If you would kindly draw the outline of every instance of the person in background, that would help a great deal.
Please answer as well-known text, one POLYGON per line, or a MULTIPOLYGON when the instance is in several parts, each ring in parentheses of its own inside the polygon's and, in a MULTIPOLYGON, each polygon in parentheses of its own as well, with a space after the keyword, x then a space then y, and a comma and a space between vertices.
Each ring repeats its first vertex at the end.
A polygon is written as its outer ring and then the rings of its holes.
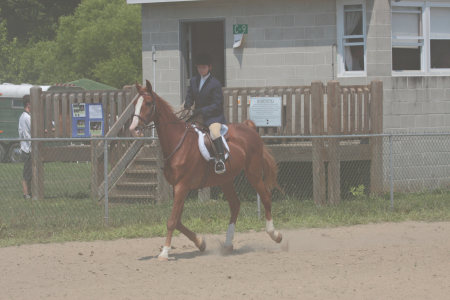
POLYGON ((212 66, 212 60, 209 54, 203 53, 198 56, 196 60, 196 67, 199 74, 191 78, 187 95, 185 100, 184 109, 190 109, 195 103, 195 108, 192 112, 192 117, 199 115, 203 117, 203 122, 208 128, 216 150, 215 165, 215 174, 221 174, 226 171, 224 153, 224 147, 220 131, 222 124, 226 124, 226 121, 223 108, 223 96, 221 83, 211 74, 212 66))
MULTIPOLYGON (((22 155, 24 161, 23 176, 22 182, 23 192, 23 196, 26 200, 31 198, 31 180, 32 176, 31 159, 31 141, 21 141, 20 144, 22 155)), ((21 115, 19 119, 18 132, 19 130, 19 138, 24 139, 31 139, 31 109, 30 96, 26 94, 23 98, 24 111, 21 115)))

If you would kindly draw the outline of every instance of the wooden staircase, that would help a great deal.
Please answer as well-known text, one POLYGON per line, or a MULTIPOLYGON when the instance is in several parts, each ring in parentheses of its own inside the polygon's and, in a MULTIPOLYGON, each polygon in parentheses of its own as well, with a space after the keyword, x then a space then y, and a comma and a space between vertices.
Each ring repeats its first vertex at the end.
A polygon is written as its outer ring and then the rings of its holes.
POLYGON ((112 202, 157 202, 158 186, 158 176, 160 168, 158 164, 157 146, 146 144, 141 147, 141 148, 132 161, 111 189, 109 193, 109 200, 112 202))
MULTIPOLYGON (((92 165, 91 180, 91 195, 93 199, 103 200, 105 196, 105 185, 107 182, 108 188, 108 201, 129 203, 138 202, 155 202, 168 201, 171 197, 171 189, 165 178, 162 170, 163 164, 159 143, 154 140, 150 140, 146 141, 142 140, 126 141, 124 140, 119 142, 109 141, 108 163, 109 167, 107 178, 104 177, 104 141, 91 141, 91 161, 92 165)), ((133 102, 138 96, 134 87, 128 87, 129 91, 126 106, 116 118, 112 118, 110 128, 104 137, 130 137, 129 127, 134 110, 133 102)), ((111 114, 115 115, 115 111, 111 114)))

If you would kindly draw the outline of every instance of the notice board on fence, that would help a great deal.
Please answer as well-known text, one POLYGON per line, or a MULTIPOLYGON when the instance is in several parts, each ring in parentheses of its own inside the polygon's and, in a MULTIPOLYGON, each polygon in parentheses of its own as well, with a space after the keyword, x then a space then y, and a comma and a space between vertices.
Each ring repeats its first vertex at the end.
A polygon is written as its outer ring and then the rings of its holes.
POLYGON ((87 104, 89 103, 73 103, 71 107, 72 119, 72 137, 83 137, 81 138, 100 136, 104 136, 104 127, 103 108, 101 103, 87 104))
POLYGON ((250 97, 250 104, 249 111, 250 119, 254 122, 256 126, 261 127, 281 127, 282 119, 282 97, 250 97))

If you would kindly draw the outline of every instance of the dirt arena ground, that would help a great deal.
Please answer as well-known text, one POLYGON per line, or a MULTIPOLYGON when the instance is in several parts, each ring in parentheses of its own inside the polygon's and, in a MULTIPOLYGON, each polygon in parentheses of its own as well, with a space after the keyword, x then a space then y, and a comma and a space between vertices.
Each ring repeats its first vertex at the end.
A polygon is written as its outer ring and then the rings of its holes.
POLYGON ((264 232, 235 233, 235 250, 232 255, 222 256, 219 249, 225 235, 207 235, 207 250, 201 254, 184 236, 176 237, 173 242, 172 259, 168 262, 159 262, 156 258, 164 239, 158 238, 106 241, 27 245, 16 247, 0 248, 0 299, 232 299, 450 299, 450 222, 432 223, 409 222, 397 224, 390 223, 326 229, 305 229, 284 231, 284 243, 274 244, 264 232))

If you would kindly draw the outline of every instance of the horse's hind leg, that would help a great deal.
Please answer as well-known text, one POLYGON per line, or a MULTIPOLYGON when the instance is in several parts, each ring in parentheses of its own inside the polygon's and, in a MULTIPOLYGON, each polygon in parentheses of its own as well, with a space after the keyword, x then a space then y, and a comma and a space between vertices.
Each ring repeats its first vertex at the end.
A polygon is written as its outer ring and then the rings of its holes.
POLYGON ((193 232, 183 225, 180 219, 180 221, 177 225, 176 229, 177 229, 192 241, 197 247, 201 252, 205 251, 206 247, 206 243, 204 238, 200 238, 193 232))
POLYGON ((240 202, 237 196, 234 186, 233 181, 231 181, 221 186, 221 187, 225 197, 229 204, 230 208, 230 219, 225 241, 224 246, 224 250, 227 252, 231 252, 233 249, 233 242, 235 227, 240 208, 240 202))
POLYGON ((252 166, 256 168, 251 169, 249 168, 245 171, 247 179, 259 195, 262 202, 265 210, 266 224, 266 231, 273 240, 279 244, 282 240, 282 235, 280 232, 276 231, 274 227, 273 222, 271 211, 271 193, 266 187, 262 179, 262 173, 258 167, 252 166))

